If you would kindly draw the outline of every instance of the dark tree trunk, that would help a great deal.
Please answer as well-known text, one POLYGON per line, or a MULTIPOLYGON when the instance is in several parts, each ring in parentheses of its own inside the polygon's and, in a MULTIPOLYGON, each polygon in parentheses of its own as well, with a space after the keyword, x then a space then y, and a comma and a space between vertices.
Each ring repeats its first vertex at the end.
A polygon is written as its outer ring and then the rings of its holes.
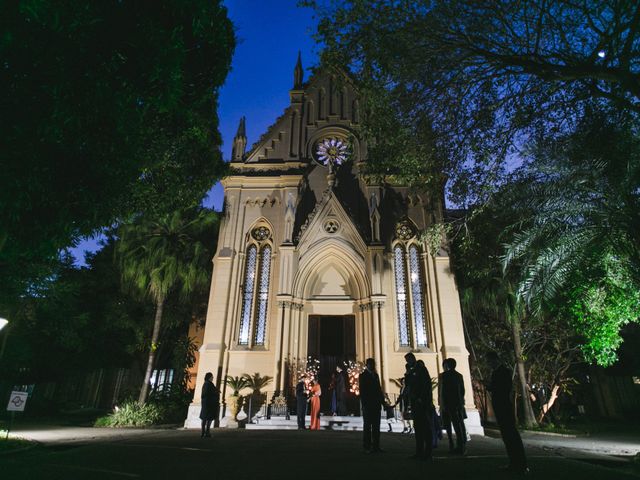
POLYGON ((528 388, 526 378, 524 361, 522 355, 522 348, 520 336, 520 319, 515 319, 511 322, 512 332, 512 337, 516 362, 518 385, 519 392, 522 400, 522 421, 525 427, 533 427, 538 425, 532 407, 528 388))
POLYGON ((138 401, 139 405, 144 405, 148 396, 150 381, 155 361, 156 352, 163 312, 164 299, 157 302, 152 336, 147 366, 138 401))

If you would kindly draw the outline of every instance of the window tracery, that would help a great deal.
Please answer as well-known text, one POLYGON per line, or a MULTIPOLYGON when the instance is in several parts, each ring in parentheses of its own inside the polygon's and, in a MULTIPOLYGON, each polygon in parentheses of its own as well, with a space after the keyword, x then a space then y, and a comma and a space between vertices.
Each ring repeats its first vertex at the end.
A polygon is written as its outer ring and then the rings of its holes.
POLYGON ((428 346, 427 327, 427 322, 424 299, 425 295, 424 289, 425 279, 423 268, 421 262, 421 252, 419 246, 415 243, 416 231, 409 221, 402 221, 395 228, 396 242, 393 248, 395 284, 395 293, 398 316, 398 343, 400 347, 424 347, 428 346))
POLYGON ((271 232, 268 227, 261 225, 252 229, 246 252, 246 258, 242 296, 242 306, 238 334, 238 345, 250 347, 265 345, 268 313, 268 302, 270 282, 270 270, 272 254, 271 237, 271 232))

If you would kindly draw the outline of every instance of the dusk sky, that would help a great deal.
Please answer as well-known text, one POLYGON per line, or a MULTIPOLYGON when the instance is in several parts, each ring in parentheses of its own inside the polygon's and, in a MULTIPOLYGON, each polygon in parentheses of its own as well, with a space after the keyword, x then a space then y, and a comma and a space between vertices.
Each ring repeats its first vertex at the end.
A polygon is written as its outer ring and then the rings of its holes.
MULTIPOLYGON (((306 79, 309 75, 308 68, 318 63, 318 49, 311 38, 316 26, 312 9, 296 7, 297 0, 227 0, 228 15, 234 24, 238 41, 232 63, 232 69, 220 93, 218 112, 223 143, 222 148, 224 159, 230 159, 232 143, 240 117, 246 116, 248 148, 263 134, 289 104, 289 92, 293 83, 293 72, 298 52, 302 52, 302 59, 306 79)), ((71 250, 79 265, 83 265, 84 251, 94 251, 98 248, 98 240, 90 239, 80 243, 78 247, 71 250)), ((206 206, 219 210, 223 201, 222 186, 218 183, 212 188, 204 202, 206 206)))

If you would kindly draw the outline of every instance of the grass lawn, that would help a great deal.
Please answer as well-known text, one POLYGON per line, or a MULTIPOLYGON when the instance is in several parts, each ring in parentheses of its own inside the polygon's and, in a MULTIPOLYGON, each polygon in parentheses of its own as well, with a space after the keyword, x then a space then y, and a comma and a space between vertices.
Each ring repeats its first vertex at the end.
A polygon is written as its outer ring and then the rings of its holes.
POLYGON ((0 430, 0 454, 14 450, 21 449, 28 446, 32 445, 34 443, 26 440, 9 438, 10 439, 6 439, 6 431, 0 430))

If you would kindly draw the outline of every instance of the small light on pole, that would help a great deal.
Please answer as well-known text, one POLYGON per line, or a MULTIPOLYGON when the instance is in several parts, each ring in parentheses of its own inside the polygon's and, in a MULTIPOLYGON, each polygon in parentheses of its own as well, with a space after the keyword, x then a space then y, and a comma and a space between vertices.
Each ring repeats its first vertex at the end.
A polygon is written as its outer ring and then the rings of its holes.
MULTIPOLYGON (((2 341, 0 344, 0 360, 2 360, 6 346, 8 335, 8 333, 4 333, 2 341)), ((9 322, 7 319, 3 318, 0 317, 0 331, 1 331, 7 326, 9 322)))

